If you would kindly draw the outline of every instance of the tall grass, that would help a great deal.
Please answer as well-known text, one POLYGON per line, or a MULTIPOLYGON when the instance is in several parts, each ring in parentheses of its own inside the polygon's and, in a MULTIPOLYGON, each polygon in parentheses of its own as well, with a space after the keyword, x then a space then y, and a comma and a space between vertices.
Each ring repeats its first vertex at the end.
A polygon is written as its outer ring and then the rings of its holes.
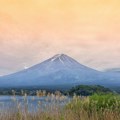
MULTIPOLYGON (((47 96, 46 99, 46 101, 52 101, 51 104, 51 106, 45 106, 45 110, 42 110, 40 106, 41 106, 41 102, 39 101, 37 105, 37 110, 32 110, 35 112, 30 112, 28 108, 27 95, 24 96, 24 106, 21 110, 21 105, 17 100, 16 102, 15 95, 13 98, 14 104, 15 102, 14 107, 10 108, 6 110, 0 110, 0 120, 120 120, 120 97, 117 95, 109 94, 103 95, 99 95, 95 94, 95 95, 89 97, 75 96, 73 97, 69 103, 66 103, 66 105, 64 107, 59 105, 59 101, 65 102, 64 101, 67 99, 66 96, 61 95, 58 91, 54 94, 50 94, 46 95, 45 90, 44 92, 44 96, 47 96)), ((41 90, 39 95, 38 90, 36 95, 41 96, 41 90)), ((33 96, 32 100, 34 101, 35 99, 33 96)), ((34 107, 32 108, 34 109, 34 107)))

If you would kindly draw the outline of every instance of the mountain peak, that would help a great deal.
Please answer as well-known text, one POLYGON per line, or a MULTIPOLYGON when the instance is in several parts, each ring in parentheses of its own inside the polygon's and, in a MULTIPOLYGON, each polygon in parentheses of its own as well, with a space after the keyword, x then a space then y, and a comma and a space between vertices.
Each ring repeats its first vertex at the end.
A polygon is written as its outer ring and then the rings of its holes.
POLYGON ((82 65, 72 58, 65 54, 57 54, 52 57, 53 58, 48 59, 47 63, 48 62, 50 62, 50 64, 57 67, 58 68, 62 68, 60 67, 64 68, 62 67, 73 68, 82 68, 80 69, 85 68, 87 68, 83 65, 82 65))
POLYGON ((68 56, 66 55, 62 53, 63 54, 57 54, 52 57, 55 57, 56 58, 68 56))
POLYGON ((63 54, 57 54, 51 58, 51 62, 58 60, 63 63, 63 58, 65 60, 66 57, 67 59, 67 55, 63 54))
MULTIPOLYGON (((47 71, 45 72, 49 73, 53 71, 60 71, 64 69, 71 69, 69 70, 73 69, 86 70, 91 70, 95 71, 94 70, 88 67, 81 64, 71 57, 67 56, 69 55, 63 54, 57 54, 52 57, 44 61, 43 62, 33 66, 31 68, 27 69, 27 71, 32 70, 41 71, 47 71)), ((40 72, 42 73, 44 72, 40 72)))

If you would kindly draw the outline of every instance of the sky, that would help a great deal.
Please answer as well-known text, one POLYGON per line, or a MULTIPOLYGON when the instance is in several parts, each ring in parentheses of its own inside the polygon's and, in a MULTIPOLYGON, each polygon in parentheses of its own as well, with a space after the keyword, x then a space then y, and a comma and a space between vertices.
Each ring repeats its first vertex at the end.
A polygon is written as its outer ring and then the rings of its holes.
POLYGON ((120 7, 120 0, 0 0, 0 75, 4 75, 12 73, 18 71, 36 64, 41 62, 57 54, 63 53, 68 55, 75 59, 82 64, 98 70, 104 70, 112 68, 120 68, 120 7))

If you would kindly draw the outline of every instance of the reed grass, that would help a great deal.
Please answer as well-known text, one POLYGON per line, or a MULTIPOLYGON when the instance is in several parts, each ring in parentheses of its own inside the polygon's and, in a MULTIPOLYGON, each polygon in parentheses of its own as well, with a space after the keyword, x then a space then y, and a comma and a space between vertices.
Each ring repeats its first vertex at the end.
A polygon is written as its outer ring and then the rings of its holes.
MULTIPOLYGON (((12 99, 14 103, 14 106, 5 110, 0 109, 0 120, 120 120, 120 99, 119 95, 107 94, 109 95, 95 95, 88 97, 76 96, 72 97, 70 101, 68 101, 65 105, 61 107, 58 102, 62 102, 66 101, 67 97, 58 92, 57 92, 54 94, 46 94, 46 92, 42 93, 41 91, 37 91, 37 97, 46 96, 46 101, 50 102, 51 105, 50 106, 46 105, 44 110, 41 109, 42 103, 39 101, 38 100, 37 106, 37 110, 34 110, 34 106, 32 111, 34 111, 35 112, 30 112, 28 108, 27 94, 24 94, 24 107, 21 108, 22 105, 16 99, 15 93, 12 99)), ((32 97, 32 100, 35 101, 35 97, 32 97)))

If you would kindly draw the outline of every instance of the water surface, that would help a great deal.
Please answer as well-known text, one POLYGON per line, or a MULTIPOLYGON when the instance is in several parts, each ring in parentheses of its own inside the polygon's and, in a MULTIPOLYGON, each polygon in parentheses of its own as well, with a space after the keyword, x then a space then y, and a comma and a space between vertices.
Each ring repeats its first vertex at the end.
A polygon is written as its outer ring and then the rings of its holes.
POLYGON ((70 98, 64 96, 60 97, 52 95, 53 96, 36 97, 38 96, 0 96, 0 112, 4 111, 4 110, 8 111, 6 110, 11 110, 15 111, 20 110, 29 110, 27 111, 33 112, 39 110, 49 110, 47 109, 51 110, 58 107, 62 107, 69 102, 70 102, 70 98))

